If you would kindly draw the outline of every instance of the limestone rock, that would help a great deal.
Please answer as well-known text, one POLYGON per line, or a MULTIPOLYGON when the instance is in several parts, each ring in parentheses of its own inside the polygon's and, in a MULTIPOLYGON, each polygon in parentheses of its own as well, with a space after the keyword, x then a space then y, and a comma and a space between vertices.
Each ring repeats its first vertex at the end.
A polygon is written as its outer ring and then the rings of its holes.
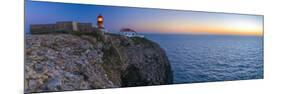
POLYGON ((36 35, 26 35, 25 57, 25 93, 36 92, 75 90, 92 89, 109 88, 133 86, 156 85, 172 83, 172 74, 169 62, 163 49, 159 45, 144 38, 128 38, 123 36, 107 34, 102 36, 106 36, 106 41, 98 39, 99 36, 84 35, 80 36, 69 34, 40 34, 36 35))

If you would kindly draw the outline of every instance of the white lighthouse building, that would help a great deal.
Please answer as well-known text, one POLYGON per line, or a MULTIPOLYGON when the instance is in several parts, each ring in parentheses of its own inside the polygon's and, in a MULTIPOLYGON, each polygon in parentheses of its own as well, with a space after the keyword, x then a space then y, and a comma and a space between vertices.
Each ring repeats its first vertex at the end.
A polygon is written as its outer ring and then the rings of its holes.
POLYGON ((123 28, 120 30, 120 34, 128 37, 145 37, 141 35, 138 35, 138 34, 135 30, 128 28, 123 28))

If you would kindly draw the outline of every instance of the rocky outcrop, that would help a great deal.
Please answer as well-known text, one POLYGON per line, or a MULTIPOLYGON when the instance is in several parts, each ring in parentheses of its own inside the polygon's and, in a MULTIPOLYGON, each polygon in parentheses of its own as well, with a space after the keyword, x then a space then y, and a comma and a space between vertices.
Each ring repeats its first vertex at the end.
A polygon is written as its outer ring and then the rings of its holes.
POLYGON ((123 87, 134 86, 157 85, 168 84, 172 82, 172 74, 169 62, 163 49, 161 49, 159 45, 144 38, 130 38, 123 36, 108 34, 103 35, 95 34, 89 34, 85 35, 81 34, 77 35, 71 34, 43 34, 39 35, 26 35, 25 56, 25 92, 46 92, 53 91, 76 90, 91 89, 108 88, 123 87))

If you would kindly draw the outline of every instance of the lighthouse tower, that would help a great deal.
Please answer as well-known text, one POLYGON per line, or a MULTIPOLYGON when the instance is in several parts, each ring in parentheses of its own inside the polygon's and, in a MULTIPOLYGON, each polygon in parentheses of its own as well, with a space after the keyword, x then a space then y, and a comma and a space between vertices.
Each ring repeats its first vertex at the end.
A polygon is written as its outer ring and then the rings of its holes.
POLYGON ((104 20, 102 15, 100 14, 97 18, 97 25, 98 29, 103 30, 104 30, 104 26, 103 22, 104 20))

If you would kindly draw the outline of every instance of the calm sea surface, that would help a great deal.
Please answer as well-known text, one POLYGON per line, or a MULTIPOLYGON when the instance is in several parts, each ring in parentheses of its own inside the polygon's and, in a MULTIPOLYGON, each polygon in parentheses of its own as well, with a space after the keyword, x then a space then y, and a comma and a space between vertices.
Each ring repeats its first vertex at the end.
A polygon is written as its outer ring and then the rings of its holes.
POLYGON ((171 64, 173 72, 174 78, 174 83, 189 83, 196 82, 219 81, 232 80, 255 79, 259 79, 263 78, 263 37, 243 36, 229 36, 207 35, 176 35, 154 34, 145 34, 145 37, 153 41, 158 43, 162 48, 164 48, 171 64))

